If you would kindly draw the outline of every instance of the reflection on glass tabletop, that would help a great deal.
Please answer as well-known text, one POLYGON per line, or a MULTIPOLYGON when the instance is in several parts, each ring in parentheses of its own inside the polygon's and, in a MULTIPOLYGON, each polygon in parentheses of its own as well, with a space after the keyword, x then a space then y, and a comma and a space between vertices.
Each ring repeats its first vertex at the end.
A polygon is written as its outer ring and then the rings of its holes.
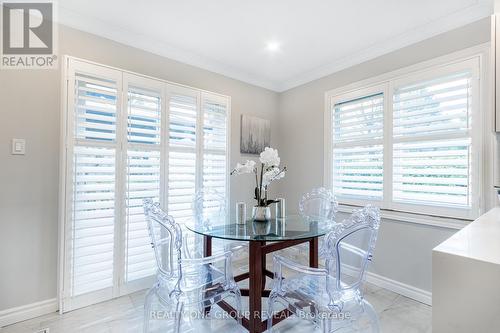
POLYGON ((244 224, 237 224, 232 221, 227 222, 216 219, 213 221, 206 221, 203 223, 189 222, 185 222, 186 227, 195 233, 216 238, 231 240, 250 241, 266 241, 297 240, 311 238, 325 235, 329 230, 331 225, 324 221, 309 221, 298 215, 291 215, 283 218, 273 218, 266 222, 256 222, 250 219, 244 224))

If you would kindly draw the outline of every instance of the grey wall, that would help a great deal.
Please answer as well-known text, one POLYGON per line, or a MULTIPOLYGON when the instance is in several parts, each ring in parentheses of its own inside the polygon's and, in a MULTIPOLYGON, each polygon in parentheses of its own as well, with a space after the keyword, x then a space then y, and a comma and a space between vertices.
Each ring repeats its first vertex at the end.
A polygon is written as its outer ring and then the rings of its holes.
MULTIPOLYGON (((287 207, 292 210, 297 207, 301 194, 323 184, 324 110, 324 95, 326 91, 414 64, 482 43, 489 42, 490 38, 489 18, 483 20, 404 48, 372 60, 289 90, 281 94, 279 104, 280 135, 279 142, 281 158, 288 166, 287 179, 279 184, 279 192, 288 199, 287 207)), ((431 249, 455 232, 452 230, 413 224, 402 221, 384 220, 381 227, 372 271, 383 276, 427 291, 431 291, 431 249)))
MULTIPOLYGON (((0 73, 0 311, 6 309, 56 297, 57 284, 59 148, 60 114, 60 70, 5 70, 0 73), (25 138, 27 142, 26 156, 10 156, 10 143, 12 138, 25 138)), ((66 54, 155 77, 232 96, 231 149, 231 166, 244 157, 239 155, 239 130, 241 114, 248 114, 272 120, 272 144, 276 146, 278 131, 277 111, 278 97, 276 93, 191 66, 158 56, 89 34, 62 26, 59 30, 60 35, 59 46, 60 55, 66 54)), ((252 177, 231 178, 231 208, 238 199, 251 202, 252 177)))

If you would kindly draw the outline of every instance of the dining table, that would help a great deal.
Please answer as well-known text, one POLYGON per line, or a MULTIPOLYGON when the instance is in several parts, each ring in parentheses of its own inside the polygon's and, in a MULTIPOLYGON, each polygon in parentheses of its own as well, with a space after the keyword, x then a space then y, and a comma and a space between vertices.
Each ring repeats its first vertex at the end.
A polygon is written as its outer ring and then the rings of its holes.
MULTIPOLYGON (((212 256, 212 242, 213 238, 248 243, 248 271, 233 277, 237 283, 249 279, 248 288, 240 288, 241 295, 249 298, 249 309, 242 319, 242 325, 251 333, 260 333, 267 330, 267 319, 262 310, 262 299, 270 296, 271 290, 266 289, 266 277, 274 279, 274 273, 267 269, 266 262, 266 255, 277 251, 304 243, 309 243, 309 267, 318 268, 318 245, 319 237, 324 236, 328 231, 328 225, 308 219, 299 215, 290 215, 279 218, 273 218, 264 222, 249 220, 242 224, 238 224, 235 220, 226 217, 223 221, 214 221, 200 224, 196 223, 186 224, 187 228, 193 232, 203 236, 204 257, 212 256)), ((287 308, 273 314, 273 326, 288 317, 292 314, 287 308)), ((217 304, 226 312, 236 319, 236 309, 223 299, 217 304)))

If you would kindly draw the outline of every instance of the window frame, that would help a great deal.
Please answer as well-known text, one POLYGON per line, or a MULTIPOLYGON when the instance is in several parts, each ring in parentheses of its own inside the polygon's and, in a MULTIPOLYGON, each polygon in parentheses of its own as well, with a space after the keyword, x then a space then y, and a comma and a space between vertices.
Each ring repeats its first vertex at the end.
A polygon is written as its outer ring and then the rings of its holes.
MULTIPOLYGON (((354 208, 370 203, 379 206, 382 210, 382 214, 392 219, 400 216, 403 221, 407 218, 413 222, 421 221, 425 224, 441 225, 440 220, 447 219, 468 221, 478 217, 486 205, 482 200, 486 181, 484 171, 485 167, 482 162, 483 151, 482 147, 488 127, 484 113, 491 107, 487 101, 488 92, 484 85, 484 81, 488 78, 485 69, 485 59, 488 59, 489 45, 480 46, 458 52, 394 71, 325 92, 324 133, 324 187, 333 188, 333 164, 332 109, 334 104, 340 101, 355 97, 366 96, 375 89, 384 93, 384 108, 383 187, 383 199, 379 201, 371 200, 339 199, 342 211, 350 211, 354 208), (393 157, 393 144, 397 142, 393 137, 393 97, 395 89, 403 84, 423 80, 459 70, 465 68, 470 69, 473 77, 472 86, 474 98, 471 108, 472 125, 470 136, 472 140, 471 146, 472 152, 471 180, 472 188, 472 207, 468 209, 428 205, 417 205, 392 201, 393 191, 392 173, 393 157), (423 221, 427 219, 432 222, 423 221)), ((447 221, 442 224, 450 227, 454 222, 447 221)))

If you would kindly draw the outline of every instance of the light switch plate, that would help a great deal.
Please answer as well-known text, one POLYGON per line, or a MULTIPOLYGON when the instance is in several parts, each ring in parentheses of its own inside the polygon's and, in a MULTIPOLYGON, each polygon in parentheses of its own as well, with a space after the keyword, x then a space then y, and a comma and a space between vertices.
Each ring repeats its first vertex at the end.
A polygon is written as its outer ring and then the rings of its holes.
POLYGON ((12 139, 12 154, 15 155, 24 155, 25 153, 25 149, 26 143, 25 139, 12 139))

